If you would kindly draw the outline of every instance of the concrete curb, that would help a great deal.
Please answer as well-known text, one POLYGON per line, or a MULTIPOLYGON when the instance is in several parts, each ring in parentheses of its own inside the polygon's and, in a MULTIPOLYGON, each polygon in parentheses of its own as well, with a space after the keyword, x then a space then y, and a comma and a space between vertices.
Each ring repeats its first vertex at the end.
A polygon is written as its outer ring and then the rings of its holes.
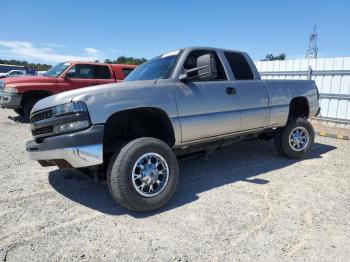
POLYGON ((315 134, 319 136, 321 136, 333 138, 344 140, 350 140, 349 136, 337 134, 333 134, 321 131, 317 132, 319 131, 316 131, 315 134))

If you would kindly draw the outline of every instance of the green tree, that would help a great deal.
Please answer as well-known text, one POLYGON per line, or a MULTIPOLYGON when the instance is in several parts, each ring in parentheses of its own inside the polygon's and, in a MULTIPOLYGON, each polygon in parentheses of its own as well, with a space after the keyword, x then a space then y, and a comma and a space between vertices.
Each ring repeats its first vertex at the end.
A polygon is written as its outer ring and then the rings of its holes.
MULTIPOLYGON (((8 64, 13 65, 24 66, 28 68, 33 68, 38 71, 46 71, 52 67, 53 66, 48 64, 34 63, 30 63, 26 61, 22 60, 9 59, 11 60, 0 59, 0 64, 8 64)), ((143 63, 147 61, 147 59, 143 58, 139 58, 123 56, 118 56, 115 60, 105 59, 104 63, 115 64, 131 64, 138 65, 143 63)), ((99 60, 94 61, 99 63, 99 60)))
POLYGON ((147 61, 147 59, 143 58, 128 57, 124 56, 119 56, 118 58, 114 60, 107 59, 106 58, 105 63, 114 64, 131 64, 138 65, 143 63, 147 61))
POLYGON ((282 60, 286 60, 286 55, 285 53, 281 53, 281 54, 276 56, 272 54, 265 55, 267 56, 263 59, 260 60, 263 61, 269 61, 282 60))
POLYGON ((52 67, 52 65, 37 63, 30 63, 26 61, 18 60, 13 59, 9 60, 0 59, 0 64, 8 64, 13 65, 24 66, 28 68, 33 68, 38 71, 46 71, 52 67))

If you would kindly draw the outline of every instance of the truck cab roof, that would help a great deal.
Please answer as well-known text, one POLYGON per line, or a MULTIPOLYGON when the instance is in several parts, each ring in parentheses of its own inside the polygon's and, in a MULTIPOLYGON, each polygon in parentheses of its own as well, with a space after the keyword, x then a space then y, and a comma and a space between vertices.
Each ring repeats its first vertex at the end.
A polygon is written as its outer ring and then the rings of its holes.
POLYGON ((116 67, 123 67, 134 68, 138 65, 126 64, 113 64, 97 62, 81 61, 66 61, 62 63, 78 64, 82 64, 99 65, 110 65, 116 67))

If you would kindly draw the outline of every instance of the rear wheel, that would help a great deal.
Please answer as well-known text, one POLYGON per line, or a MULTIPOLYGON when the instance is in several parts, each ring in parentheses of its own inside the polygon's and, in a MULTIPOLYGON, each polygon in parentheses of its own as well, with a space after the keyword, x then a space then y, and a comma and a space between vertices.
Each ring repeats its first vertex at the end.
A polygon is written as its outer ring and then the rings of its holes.
POLYGON ((314 142, 314 130, 310 122, 303 118, 291 118, 285 127, 279 131, 277 133, 274 139, 275 145, 278 152, 290 158, 301 158, 310 151, 312 146, 314 142))
POLYGON ((134 140, 125 145, 121 150, 114 155, 110 161, 107 173, 107 182, 109 190, 112 196, 119 204, 128 209, 142 212, 155 210, 161 208, 170 200, 176 189, 179 175, 177 159, 171 148, 165 143, 158 139, 147 137, 134 140))

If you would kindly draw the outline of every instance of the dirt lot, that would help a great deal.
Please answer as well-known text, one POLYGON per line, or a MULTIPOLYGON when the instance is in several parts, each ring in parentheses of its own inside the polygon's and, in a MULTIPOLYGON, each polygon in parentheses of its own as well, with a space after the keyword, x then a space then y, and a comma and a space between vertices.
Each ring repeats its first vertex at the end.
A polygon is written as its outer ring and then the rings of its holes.
POLYGON ((208 159, 189 160, 180 162, 181 176, 177 194, 165 208, 155 213, 139 214, 126 211, 112 201, 104 184, 97 184, 78 172, 60 171, 53 168, 43 168, 28 159, 24 147, 25 141, 30 138, 29 125, 24 123, 11 110, 0 110, 0 158, 0 261, 78 261, 82 260, 103 261, 246 261, 250 260, 261 261, 301 260, 308 261, 349 261, 350 253, 350 142, 317 136, 312 154, 303 161, 288 160, 276 154, 272 142, 254 141, 244 142, 216 153, 208 159))

